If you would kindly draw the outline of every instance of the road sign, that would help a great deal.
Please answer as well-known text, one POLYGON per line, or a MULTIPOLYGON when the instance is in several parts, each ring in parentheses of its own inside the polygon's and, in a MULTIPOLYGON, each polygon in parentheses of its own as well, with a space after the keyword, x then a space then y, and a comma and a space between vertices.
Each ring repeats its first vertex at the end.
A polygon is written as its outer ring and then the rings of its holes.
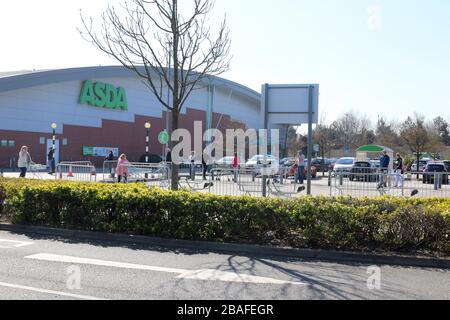
POLYGON ((315 146, 314 144, 314 150, 315 152, 319 152, 320 150, 320 145, 316 144, 315 146))
POLYGON ((167 131, 162 131, 158 136, 158 140, 160 144, 165 145, 167 145, 169 141, 169 135, 167 131))

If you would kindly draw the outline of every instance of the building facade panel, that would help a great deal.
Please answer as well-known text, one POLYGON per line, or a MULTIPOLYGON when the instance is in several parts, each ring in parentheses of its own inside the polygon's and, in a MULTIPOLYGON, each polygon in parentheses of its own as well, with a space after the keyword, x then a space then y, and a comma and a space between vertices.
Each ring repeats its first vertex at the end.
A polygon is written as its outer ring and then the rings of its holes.
MULTIPOLYGON (((132 161, 140 161, 145 151, 145 122, 153 123, 150 135, 150 150, 152 154, 163 155, 164 148, 159 143, 157 139, 159 133, 166 129, 166 110, 143 83, 121 67, 101 67, 97 68, 72 69, 43 72, 36 74, 0 77, 0 168, 8 168, 16 165, 18 151, 22 145, 29 145, 34 162, 46 163, 47 140, 52 138, 51 122, 58 123, 57 138, 60 142, 59 153, 61 161, 90 160, 100 165, 104 158, 83 156, 83 146, 116 148, 127 154, 132 161), (79 103, 83 85, 85 80, 107 83, 117 88, 121 87, 125 89, 129 110, 114 110, 86 105, 79 103)), ((259 94, 238 84, 215 77, 213 83, 201 84, 192 94, 184 106, 180 120, 180 127, 188 130, 193 133, 194 121, 202 121, 205 130, 208 106, 208 94, 207 85, 213 85, 215 89, 212 110, 212 127, 224 130, 231 127, 242 126, 257 128, 259 113, 259 94)))

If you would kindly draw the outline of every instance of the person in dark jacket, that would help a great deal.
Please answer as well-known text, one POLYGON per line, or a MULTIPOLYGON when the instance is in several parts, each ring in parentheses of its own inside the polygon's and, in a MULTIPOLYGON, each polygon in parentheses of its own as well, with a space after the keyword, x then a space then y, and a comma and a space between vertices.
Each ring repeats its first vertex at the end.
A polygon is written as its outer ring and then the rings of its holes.
POLYGON ((50 170, 49 174, 55 174, 56 170, 55 155, 55 149, 52 147, 51 147, 48 154, 48 160, 50 165, 51 171, 50 170))
POLYGON ((114 159, 114 154, 112 150, 110 150, 108 155, 105 159, 105 161, 113 161, 114 159))
POLYGON ((395 186, 393 187, 403 187, 403 176, 404 172, 403 167, 403 159, 399 153, 397 153, 397 159, 395 163, 394 171, 396 175, 395 178, 395 186))
POLYGON ((110 150, 108 155, 105 157, 104 161, 106 162, 106 166, 108 167, 111 178, 113 178, 115 177, 115 173, 113 172, 114 164, 112 163, 114 160, 114 155, 113 150, 110 150))
POLYGON ((391 159, 390 158, 387 152, 388 151, 384 151, 380 159, 380 168, 381 172, 380 177, 380 184, 378 185, 378 189, 380 189, 384 187, 387 187, 386 179, 385 174, 386 176, 389 172, 389 167, 391 159))
POLYGON ((172 155, 171 150, 169 147, 168 150, 166 157, 166 162, 171 163, 172 161, 172 155))
POLYGON ((387 151, 384 151, 382 157, 380 159, 380 165, 381 169, 387 171, 389 168, 390 162, 391 160, 388 154, 387 155, 387 151))

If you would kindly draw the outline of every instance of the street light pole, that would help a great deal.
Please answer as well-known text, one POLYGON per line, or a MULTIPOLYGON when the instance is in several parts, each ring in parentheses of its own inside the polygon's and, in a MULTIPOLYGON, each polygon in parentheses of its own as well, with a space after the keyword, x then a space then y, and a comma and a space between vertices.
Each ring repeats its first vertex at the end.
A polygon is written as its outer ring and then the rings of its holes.
POLYGON ((146 151, 145 162, 148 163, 149 163, 149 137, 151 125, 148 121, 145 125, 146 131, 146 151))
POLYGON ((55 149, 56 141, 56 133, 57 125, 56 123, 52 123, 51 127, 53 131, 53 136, 52 143, 53 149, 55 149))
MULTIPOLYGON (((149 164, 149 137, 151 126, 152 125, 148 122, 145 123, 146 133, 146 144, 145 163, 149 164)), ((145 174, 145 179, 148 179, 148 173, 145 174)))
POLYGON ((48 159, 52 162, 50 164, 51 166, 51 171, 53 175, 55 172, 55 160, 56 142, 56 133, 57 125, 56 123, 52 123, 51 126, 53 135, 52 138, 52 145, 53 155, 52 159, 48 159))

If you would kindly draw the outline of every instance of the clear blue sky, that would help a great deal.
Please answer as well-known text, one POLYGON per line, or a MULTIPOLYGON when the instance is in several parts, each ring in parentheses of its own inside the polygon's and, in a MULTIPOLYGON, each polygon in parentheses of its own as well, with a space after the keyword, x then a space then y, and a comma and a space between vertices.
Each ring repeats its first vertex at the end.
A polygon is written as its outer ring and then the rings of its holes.
MULTIPOLYGON (((231 31, 233 60, 231 70, 223 76, 259 91, 261 83, 319 83, 321 87, 321 109, 327 121, 331 121, 346 111, 353 110, 369 116, 375 121, 378 115, 402 120, 407 115, 417 111, 431 118, 440 115, 450 121, 450 0, 381 0, 377 1, 357 0, 217 0, 212 23, 226 13, 231 31)), ((114 0, 83 0, 73 1, 45 0, 39 1, 27 0, 23 1, 2 1, 0 13, 0 27, 3 46, 0 55, 0 71, 24 69, 40 69, 111 64, 114 63, 82 40, 75 29, 79 25, 78 8, 84 8, 85 13, 98 14, 106 3, 119 2, 114 0)))

